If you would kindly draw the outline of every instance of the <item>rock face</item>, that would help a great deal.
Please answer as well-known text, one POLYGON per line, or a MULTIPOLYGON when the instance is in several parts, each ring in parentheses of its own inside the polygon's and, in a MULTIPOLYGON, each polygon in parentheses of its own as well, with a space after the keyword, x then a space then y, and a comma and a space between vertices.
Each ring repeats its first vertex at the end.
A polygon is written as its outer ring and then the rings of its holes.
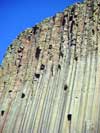
POLYGON ((39 24, 32 28, 28 29, 19 35, 18 37, 8 49, 3 62, 0 68, 0 133, 66 133, 100 133, 100 0, 87 0, 82 3, 78 3, 66 9, 62 13, 58 13, 53 17, 45 20, 39 24))

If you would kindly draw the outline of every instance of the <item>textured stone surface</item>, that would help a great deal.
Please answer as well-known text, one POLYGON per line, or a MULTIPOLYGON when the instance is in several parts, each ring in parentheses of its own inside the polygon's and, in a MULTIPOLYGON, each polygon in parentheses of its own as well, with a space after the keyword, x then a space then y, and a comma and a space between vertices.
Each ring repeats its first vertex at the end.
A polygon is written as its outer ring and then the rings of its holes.
POLYGON ((39 24, 32 28, 28 29, 20 34, 16 40, 9 47, 6 54, 2 64, 0 68, 0 133, 64 133, 100 133, 100 0, 88 0, 83 3, 74 5, 66 9, 62 13, 58 13, 53 17, 45 20, 39 24))

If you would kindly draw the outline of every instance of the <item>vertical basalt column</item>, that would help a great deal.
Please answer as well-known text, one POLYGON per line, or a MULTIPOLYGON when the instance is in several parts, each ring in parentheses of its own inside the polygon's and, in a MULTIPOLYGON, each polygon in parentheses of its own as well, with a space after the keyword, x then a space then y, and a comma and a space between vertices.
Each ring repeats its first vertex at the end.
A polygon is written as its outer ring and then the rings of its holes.
POLYGON ((5 56, 2 64, 0 67, 0 133, 31 133, 29 132, 38 133, 100 133, 100 43, 100 0, 86 0, 82 3, 77 3, 67 8, 61 13, 57 13, 54 17, 48 18, 43 21, 35 26, 24 31, 23 31, 9 47, 5 56))

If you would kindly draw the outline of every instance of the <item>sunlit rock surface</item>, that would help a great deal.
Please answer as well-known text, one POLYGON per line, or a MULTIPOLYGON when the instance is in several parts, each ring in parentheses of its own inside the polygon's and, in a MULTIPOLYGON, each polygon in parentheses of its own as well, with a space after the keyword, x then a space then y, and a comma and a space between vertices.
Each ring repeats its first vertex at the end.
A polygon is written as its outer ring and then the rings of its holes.
POLYGON ((12 44, 8 49, 2 64, 0 68, 0 133, 100 133, 100 0, 88 0, 83 3, 79 3, 72 6, 64 10, 64 12, 56 14, 54 17, 49 18, 32 28, 28 29, 20 34, 16 40, 12 44))

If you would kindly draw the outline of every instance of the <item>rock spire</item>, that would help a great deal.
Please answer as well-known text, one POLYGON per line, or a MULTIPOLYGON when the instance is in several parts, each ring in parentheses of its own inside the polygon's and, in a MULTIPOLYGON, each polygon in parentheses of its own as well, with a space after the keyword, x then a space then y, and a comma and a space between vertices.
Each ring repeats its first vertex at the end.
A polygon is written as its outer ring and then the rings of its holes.
POLYGON ((63 12, 57 14, 53 17, 46 19, 37 25, 22 32, 16 39, 8 48, 6 55, 0 68, 0 133, 64 133, 100 133, 100 0, 87 0, 82 3, 78 3, 65 9, 63 12))

